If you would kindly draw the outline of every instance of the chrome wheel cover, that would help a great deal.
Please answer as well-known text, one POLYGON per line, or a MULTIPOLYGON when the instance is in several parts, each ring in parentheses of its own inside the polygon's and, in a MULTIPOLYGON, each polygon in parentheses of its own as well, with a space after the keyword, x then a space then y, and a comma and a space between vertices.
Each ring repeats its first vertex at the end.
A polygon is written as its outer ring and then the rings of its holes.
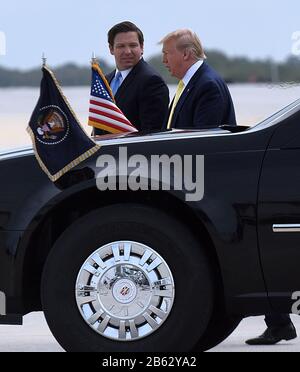
POLYGON ((169 316, 174 302, 175 288, 173 276, 165 260, 156 252, 148 246, 136 242, 124 241, 118 241, 104 246, 92 253, 82 266, 77 277, 75 293, 77 305, 81 315, 87 324, 97 333, 107 338, 119 341, 134 341, 148 336, 159 329, 169 316))

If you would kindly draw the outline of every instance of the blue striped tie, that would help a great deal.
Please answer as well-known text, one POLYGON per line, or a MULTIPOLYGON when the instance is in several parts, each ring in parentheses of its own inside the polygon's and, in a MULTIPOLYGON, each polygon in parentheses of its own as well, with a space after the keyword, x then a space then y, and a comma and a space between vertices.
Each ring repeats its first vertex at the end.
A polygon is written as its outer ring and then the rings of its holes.
POLYGON ((118 72, 113 79, 110 85, 113 93, 114 95, 115 96, 121 84, 122 77, 121 72, 118 72))

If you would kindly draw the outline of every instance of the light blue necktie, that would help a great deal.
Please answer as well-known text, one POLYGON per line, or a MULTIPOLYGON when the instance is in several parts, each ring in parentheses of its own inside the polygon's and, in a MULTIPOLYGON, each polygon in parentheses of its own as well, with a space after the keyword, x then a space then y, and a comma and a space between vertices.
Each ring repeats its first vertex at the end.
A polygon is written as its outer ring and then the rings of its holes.
POLYGON ((111 86, 112 91, 114 95, 115 96, 120 86, 122 81, 122 77, 121 72, 118 72, 115 76, 111 82, 110 86, 111 86))

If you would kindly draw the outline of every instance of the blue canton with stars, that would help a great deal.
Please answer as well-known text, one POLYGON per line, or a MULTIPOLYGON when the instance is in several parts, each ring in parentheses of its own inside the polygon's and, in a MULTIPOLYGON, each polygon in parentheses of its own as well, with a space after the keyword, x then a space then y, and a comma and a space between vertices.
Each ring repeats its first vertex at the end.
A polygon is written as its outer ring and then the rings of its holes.
POLYGON ((93 70, 92 77, 92 82, 91 95, 93 96, 107 100, 111 102, 113 102, 113 101, 109 93, 108 92, 107 88, 102 79, 99 75, 95 70, 93 70))

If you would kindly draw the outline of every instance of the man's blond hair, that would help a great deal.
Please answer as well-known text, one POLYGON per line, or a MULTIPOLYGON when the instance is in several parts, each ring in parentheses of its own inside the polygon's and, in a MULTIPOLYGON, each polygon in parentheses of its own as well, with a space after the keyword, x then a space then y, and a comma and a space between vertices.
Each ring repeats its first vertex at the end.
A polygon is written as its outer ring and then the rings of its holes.
POLYGON ((199 38, 196 33, 189 29, 181 29, 168 34, 160 42, 160 44, 164 44, 166 42, 170 40, 175 40, 177 50, 182 51, 186 50, 190 50, 195 60, 201 60, 206 58, 202 44, 199 38))

